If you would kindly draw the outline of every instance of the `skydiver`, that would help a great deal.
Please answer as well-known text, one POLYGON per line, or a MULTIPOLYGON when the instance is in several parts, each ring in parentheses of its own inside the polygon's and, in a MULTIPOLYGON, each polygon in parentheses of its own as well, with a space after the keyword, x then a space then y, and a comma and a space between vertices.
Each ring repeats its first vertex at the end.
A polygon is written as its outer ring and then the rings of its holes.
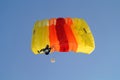
POLYGON ((46 47, 45 48, 40 50, 39 53, 42 51, 46 54, 44 55, 49 55, 49 54, 51 50, 52 49, 48 46, 50 45, 46 45, 46 47))

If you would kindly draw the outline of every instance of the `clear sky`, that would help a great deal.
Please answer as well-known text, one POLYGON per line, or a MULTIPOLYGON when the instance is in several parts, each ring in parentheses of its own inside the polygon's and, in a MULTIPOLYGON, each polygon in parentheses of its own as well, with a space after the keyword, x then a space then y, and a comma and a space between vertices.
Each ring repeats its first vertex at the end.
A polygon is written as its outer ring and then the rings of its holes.
POLYGON ((0 55, 0 80, 120 80, 120 25, 120 0, 0 0, 0 55), (90 27, 92 31, 95 38, 96 46, 95 51, 90 55, 83 54, 65 53, 56 53, 52 55, 47 56, 45 55, 34 55, 30 49, 31 45, 31 41, 32 29, 35 22, 35 21, 45 19, 53 18, 54 17, 76 17, 83 18, 86 20, 90 27), (50 63, 50 59, 51 57, 55 57, 56 59, 56 63, 50 63))

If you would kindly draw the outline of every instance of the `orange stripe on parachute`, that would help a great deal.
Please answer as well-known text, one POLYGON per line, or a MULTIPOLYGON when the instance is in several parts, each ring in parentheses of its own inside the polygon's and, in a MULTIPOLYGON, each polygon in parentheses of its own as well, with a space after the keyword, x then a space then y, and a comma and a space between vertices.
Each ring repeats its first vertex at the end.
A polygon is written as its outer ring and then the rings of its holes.
POLYGON ((74 35, 72 31, 72 27, 71 29, 73 23, 71 18, 65 18, 66 23, 64 27, 65 29, 66 34, 68 39, 69 47, 69 51, 73 51, 76 52, 78 45, 74 35))
POLYGON ((56 23, 56 20, 57 19, 53 18, 49 20, 49 35, 50 43, 50 47, 54 50, 52 51, 56 50, 54 51, 59 51, 60 49, 59 42, 57 36, 55 27, 56 23))

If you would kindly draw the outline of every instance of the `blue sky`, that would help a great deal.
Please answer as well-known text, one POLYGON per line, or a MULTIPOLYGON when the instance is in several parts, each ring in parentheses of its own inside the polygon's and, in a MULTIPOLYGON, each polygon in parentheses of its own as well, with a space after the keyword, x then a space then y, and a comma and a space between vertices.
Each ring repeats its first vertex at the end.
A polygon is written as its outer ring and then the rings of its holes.
POLYGON ((0 80, 119 80, 120 78, 120 46, 119 48, 120 42, 120 8, 120 0, 0 0, 0 55, 0 80), (32 29, 35 22, 35 21, 45 19, 53 18, 54 17, 76 17, 83 18, 86 20, 90 27, 92 31, 95 38, 96 46, 95 51, 90 55, 83 54, 65 53, 56 53, 52 55, 47 56, 45 55, 34 55, 30 49, 31 43, 32 29), (49 59, 53 57, 57 58, 56 59, 56 63, 52 64, 49 59))

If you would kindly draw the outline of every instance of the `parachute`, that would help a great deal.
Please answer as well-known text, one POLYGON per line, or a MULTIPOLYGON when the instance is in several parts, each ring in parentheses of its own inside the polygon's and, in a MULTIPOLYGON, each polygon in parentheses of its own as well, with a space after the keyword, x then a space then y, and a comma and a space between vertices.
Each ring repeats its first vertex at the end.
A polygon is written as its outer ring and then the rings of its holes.
POLYGON ((76 53, 80 53, 91 54, 93 50, 94 52, 95 46, 94 38, 90 29, 88 25, 84 19, 80 18, 50 18, 52 19, 48 19, 36 21, 36 23, 34 25, 33 31, 32 33, 31 48, 34 54, 41 54, 45 53, 44 51, 46 50, 50 52, 51 53, 56 52, 54 51, 61 52, 67 52, 72 51, 76 53))

